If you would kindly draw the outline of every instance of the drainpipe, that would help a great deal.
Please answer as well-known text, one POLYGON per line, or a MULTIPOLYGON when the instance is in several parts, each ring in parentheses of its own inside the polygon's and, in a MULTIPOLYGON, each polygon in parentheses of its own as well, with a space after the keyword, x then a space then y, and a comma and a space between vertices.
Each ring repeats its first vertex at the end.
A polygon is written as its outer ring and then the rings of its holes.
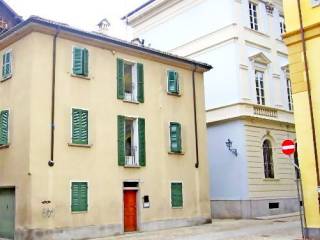
POLYGON ((49 166, 52 167, 54 166, 54 143, 55 137, 54 133, 55 127, 55 121, 54 123, 55 117, 55 92, 56 72, 56 52, 57 38, 60 31, 59 27, 58 29, 57 27, 53 40, 53 45, 52 60, 53 58, 52 65, 52 83, 51 102, 51 133, 50 152, 50 159, 48 163, 49 166))
POLYGON ((193 99, 194 117, 195 132, 196 150, 196 159, 195 168, 199 168, 199 158, 198 141, 198 134, 197 113, 196 98, 195 81, 195 77, 196 65, 194 65, 194 68, 192 72, 192 76, 193 92, 193 99))
MULTIPOLYGON (((307 55, 306 50, 306 45, 304 28, 303 23, 302 13, 300 0, 297 0, 298 7, 299 13, 300 29, 302 44, 303 49, 304 63, 306 74, 306 80, 308 93, 309 107, 311 118, 312 131, 313 141, 314 153, 316 166, 317 180, 318 190, 320 186, 319 162, 317 148, 317 143, 315 129, 315 123, 313 109, 313 104, 311 94, 311 86, 309 72, 307 55)), ((320 209, 320 194, 318 191, 318 197, 319 211, 320 209)))

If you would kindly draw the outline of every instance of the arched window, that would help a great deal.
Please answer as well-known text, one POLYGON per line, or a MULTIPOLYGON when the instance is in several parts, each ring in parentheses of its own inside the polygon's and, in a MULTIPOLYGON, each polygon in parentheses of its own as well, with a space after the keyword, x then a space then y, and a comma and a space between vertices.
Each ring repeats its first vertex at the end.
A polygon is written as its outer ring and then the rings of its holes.
POLYGON ((272 146, 270 141, 268 140, 264 140, 263 145, 263 150, 264 168, 265 178, 274 178, 273 160, 272 155, 272 146))

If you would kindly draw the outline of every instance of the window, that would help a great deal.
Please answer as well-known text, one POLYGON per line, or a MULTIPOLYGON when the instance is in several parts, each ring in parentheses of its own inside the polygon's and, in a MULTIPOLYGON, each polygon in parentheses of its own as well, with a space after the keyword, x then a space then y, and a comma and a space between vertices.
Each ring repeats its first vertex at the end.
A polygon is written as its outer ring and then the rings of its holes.
POLYGON ((254 2, 249 2, 249 11, 250 25, 251 29, 258 31, 258 24, 257 7, 258 7, 257 4, 253 3, 254 2))
POLYGON ((12 55, 11 51, 4 53, 3 56, 2 74, 2 79, 6 79, 10 77, 11 77, 12 73, 12 55))
POLYGON ((88 183, 86 182, 72 182, 71 191, 71 211, 74 212, 79 212, 88 211, 88 183))
POLYGON ((88 75, 88 50, 84 48, 74 47, 73 50, 73 74, 75 75, 87 77, 88 75))
POLYGON ((255 74, 256 90, 257 103, 263 105, 265 105, 265 101, 264 84, 264 72, 255 70, 255 74))
POLYGON ((286 79, 287 83, 287 90, 288 106, 289 110, 292 111, 293 109, 293 105, 292 90, 291 82, 290 78, 287 77, 286 79))
POLYGON ((270 141, 268 140, 264 140, 263 145, 263 150, 264 168, 265 178, 274 178, 273 160, 272 153, 272 146, 270 141))
POLYGON ((284 16, 279 15, 281 16, 279 16, 280 24, 280 30, 281 34, 287 33, 286 32, 286 28, 284 16))
POLYGON ((183 206, 183 196, 182 187, 182 183, 177 182, 173 182, 172 184, 171 182, 171 206, 174 208, 182 208, 183 206))
POLYGON ((8 144, 9 128, 9 111, 7 110, 5 110, 0 112, 0 146, 6 145, 8 144))
POLYGON ((139 63, 135 63, 123 60, 124 59, 117 59, 117 95, 118 99, 121 99, 129 101, 137 101, 143 104, 144 100, 144 73, 143 64, 139 63))
POLYGON ((171 122, 170 125, 170 151, 174 153, 179 153, 182 151, 181 140, 181 124, 176 122, 171 122))
POLYGON ((72 143, 75 144, 82 144, 87 145, 88 143, 88 112, 87 110, 79 109, 74 109, 73 107, 72 112, 72 143))
POLYGON ((118 116, 118 166, 135 167, 144 166, 146 165, 145 152, 145 120, 142 118, 131 118, 122 116, 118 116))
POLYGON ((167 89, 168 93, 173 94, 179 94, 179 79, 178 74, 177 72, 172 70, 168 70, 167 75, 167 89))

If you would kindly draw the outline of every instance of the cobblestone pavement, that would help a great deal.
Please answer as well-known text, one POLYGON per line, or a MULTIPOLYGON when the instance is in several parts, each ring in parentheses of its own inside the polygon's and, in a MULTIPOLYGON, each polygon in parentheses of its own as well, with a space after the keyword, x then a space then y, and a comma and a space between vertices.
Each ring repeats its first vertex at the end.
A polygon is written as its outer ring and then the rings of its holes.
POLYGON ((214 220, 212 224, 210 224, 199 226, 174 229, 153 232, 135 233, 97 239, 95 240, 122 240, 126 239, 131 240, 301 240, 300 227, 298 217, 287 217, 289 218, 284 218, 269 220, 214 220))

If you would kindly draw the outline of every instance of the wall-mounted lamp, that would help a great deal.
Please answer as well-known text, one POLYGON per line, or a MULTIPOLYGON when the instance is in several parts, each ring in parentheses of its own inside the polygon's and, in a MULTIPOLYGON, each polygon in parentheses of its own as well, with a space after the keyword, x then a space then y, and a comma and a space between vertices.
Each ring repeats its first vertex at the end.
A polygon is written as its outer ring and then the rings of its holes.
POLYGON ((237 150, 238 149, 233 149, 232 146, 232 142, 229 138, 226 143, 225 141, 227 147, 231 153, 235 155, 236 157, 238 155, 237 150))

